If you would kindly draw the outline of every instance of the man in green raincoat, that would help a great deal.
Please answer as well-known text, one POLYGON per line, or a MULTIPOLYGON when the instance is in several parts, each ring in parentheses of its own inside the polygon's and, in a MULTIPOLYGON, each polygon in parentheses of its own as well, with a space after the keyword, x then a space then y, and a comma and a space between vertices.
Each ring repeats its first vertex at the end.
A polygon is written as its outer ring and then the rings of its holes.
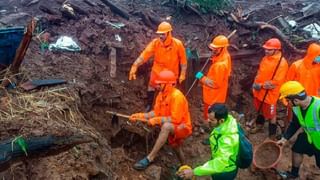
POLYGON ((177 173, 181 178, 188 179, 192 178, 194 176, 211 176, 215 180, 232 180, 236 177, 238 170, 236 163, 237 156, 239 151, 239 139, 237 123, 236 119, 231 116, 228 112, 227 107, 223 104, 218 103, 213 105, 208 109, 209 117, 209 122, 214 128, 210 135, 209 139, 211 148, 212 158, 204 164, 193 169, 188 169, 181 171, 177 173))

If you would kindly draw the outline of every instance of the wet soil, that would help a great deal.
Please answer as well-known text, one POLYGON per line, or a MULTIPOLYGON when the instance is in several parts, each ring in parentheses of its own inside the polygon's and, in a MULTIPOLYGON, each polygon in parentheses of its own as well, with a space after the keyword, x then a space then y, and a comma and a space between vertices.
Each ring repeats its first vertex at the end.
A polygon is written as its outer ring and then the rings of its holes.
MULTIPOLYGON (((41 20, 43 29, 50 33, 49 42, 55 42, 61 34, 71 36, 83 49, 80 53, 40 51, 40 42, 34 37, 28 50, 22 67, 26 72, 27 77, 32 79, 45 78, 62 78, 68 81, 67 87, 78 96, 77 104, 85 120, 77 126, 72 124, 68 125, 76 129, 93 129, 100 141, 78 146, 71 150, 56 156, 41 158, 14 164, 10 170, 0 173, 0 177, 7 179, 152 179, 172 179, 179 164, 178 160, 171 148, 165 145, 151 167, 143 172, 133 170, 132 166, 134 162, 145 156, 155 142, 159 129, 152 129, 143 125, 128 124, 126 118, 120 118, 120 126, 114 127, 111 123, 111 116, 104 111, 109 110, 129 114, 143 111, 146 98, 146 89, 151 63, 142 66, 138 72, 138 79, 134 81, 128 81, 128 72, 132 63, 150 40, 155 37, 154 28, 147 25, 138 13, 150 11, 162 19, 171 16, 171 21, 174 27, 174 36, 182 40, 192 50, 196 49, 201 53, 208 53, 207 45, 213 37, 219 34, 228 34, 237 28, 239 32, 246 32, 244 28, 228 22, 225 17, 213 15, 203 15, 209 21, 204 24, 198 16, 182 10, 178 12, 176 7, 163 6, 160 1, 134 0, 130 2, 124 1, 115 1, 130 12, 131 16, 129 20, 124 19, 115 14, 99 0, 92 0, 97 6, 91 6, 83 1, 71 1, 90 12, 86 15, 79 15, 79 19, 69 19, 62 16, 59 10, 63 1, 59 0, 40 1, 30 6, 26 6, 30 1, 12 0, 8 3, 0 2, 0 7, 7 10, 6 14, 0 16, 0 21, 15 25, 25 25, 31 16, 38 16, 41 20), (120 43, 122 47, 117 47, 117 65, 116 78, 112 78, 109 73, 110 67, 109 54, 111 50, 110 44, 120 43), (104 23, 106 21, 125 23, 125 28, 118 29, 104 23), (57 12, 57 14, 48 14, 38 9, 40 5, 49 7, 57 12), (120 35, 122 42, 117 41, 114 35, 120 35)), ((227 103, 231 110, 244 114, 241 123, 256 116, 252 103, 251 85, 263 53, 257 55, 233 60, 233 71, 230 82, 227 103)), ((197 131, 196 125, 202 120, 201 88, 196 85, 188 99, 195 132, 185 143, 183 149, 186 155, 187 163, 193 167, 200 165, 210 159, 210 148, 201 143, 209 134, 197 131)), ((249 18, 254 20, 267 21, 282 13, 289 13, 283 7, 287 2, 290 8, 300 7, 292 1, 273 1, 269 3, 258 1, 239 2, 245 10, 253 13, 249 18)), ((243 49, 254 47, 261 44, 268 38, 274 36, 269 32, 255 32, 247 34, 238 33, 230 39, 231 43, 243 49), (243 43, 250 46, 243 47, 243 43)), ((301 168, 301 179, 315 179, 320 178, 319 170, 315 165, 314 157, 306 157, 301 168)), ((240 170, 237 179, 269 179, 274 173, 247 169, 240 170)), ((291 152, 290 147, 294 141, 283 149, 283 154, 277 168, 288 171, 291 167, 291 152)), ((267 127, 264 132, 248 136, 255 146, 263 142, 267 136, 267 127)), ((0 138, 17 135, 22 132, 20 128, 14 128, 16 132, 2 133, 7 135, 0 138)), ((285 108, 279 106, 279 120, 285 117, 285 108)), ((193 80, 187 80, 185 86, 178 87, 185 92, 193 80)), ((47 126, 51 132, 60 132, 59 128, 47 126)), ((23 126, 23 121, 16 124, 12 122, 9 126, 16 127, 23 126)), ((287 57, 291 63, 297 55, 292 55, 287 57)), ((268 164, 273 158, 268 158, 260 164, 268 164)), ((46 132, 44 128, 39 128, 42 133, 46 132)), ((32 125, 26 129, 37 128, 32 125)), ((201 61, 197 67, 201 66, 201 61)), ((209 179, 205 177, 200 179, 209 179)))

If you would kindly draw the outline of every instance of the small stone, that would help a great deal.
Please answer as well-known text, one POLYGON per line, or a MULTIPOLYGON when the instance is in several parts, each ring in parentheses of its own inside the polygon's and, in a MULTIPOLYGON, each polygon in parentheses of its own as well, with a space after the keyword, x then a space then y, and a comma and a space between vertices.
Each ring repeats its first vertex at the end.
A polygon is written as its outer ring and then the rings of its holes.
POLYGON ((148 176, 150 177, 147 179, 160 180, 161 172, 161 167, 154 165, 152 165, 146 169, 145 174, 148 176))

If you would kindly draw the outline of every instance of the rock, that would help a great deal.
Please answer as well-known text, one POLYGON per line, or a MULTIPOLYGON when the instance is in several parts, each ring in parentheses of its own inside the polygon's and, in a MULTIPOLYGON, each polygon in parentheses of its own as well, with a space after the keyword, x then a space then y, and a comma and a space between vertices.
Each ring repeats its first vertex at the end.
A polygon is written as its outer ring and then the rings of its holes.
POLYGON ((99 18, 97 18, 94 20, 95 24, 99 25, 100 27, 104 27, 105 22, 99 18))
POLYGON ((77 15, 76 15, 74 10, 72 6, 70 4, 66 3, 65 2, 59 10, 61 11, 62 15, 68 19, 78 19, 77 15))
POLYGON ((146 169, 145 174, 148 176, 150 177, 147 179, 160 180, 161 174, 161 167, 154 165, 152 165, 146 169))
POLYGON ((82 32, 80 37, 79 40, 83 43, 87 45, 95 39, 93 38, 98 36, 98 35, 93 29, 87 28, 89 29, 86 29, 82 32))

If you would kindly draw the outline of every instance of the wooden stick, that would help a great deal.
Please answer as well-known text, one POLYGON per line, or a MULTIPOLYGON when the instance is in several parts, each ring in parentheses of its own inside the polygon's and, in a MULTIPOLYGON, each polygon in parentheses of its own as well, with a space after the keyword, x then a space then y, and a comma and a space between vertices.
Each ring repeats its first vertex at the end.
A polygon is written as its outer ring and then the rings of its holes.
POLYGON ((125 114, 118 113, 111 111, 106 111, 106 113, 114 115, 125 118, 129 119, 131 117, 129 115, 125 115, 125 114))
MULTIPOLYGON (((190 87, 187 92, 185 96, 187 97, 195 85, 198 81, 198 79, 195 79, 190 87)), ((200 71, 202 72, 205 68, 211 59, 211 56, 209 57, 208 58, 203 66, 200 71)), ((237 31, 238 30, 233 30, 227 37, 228 39, 232 37, 237 31)))

